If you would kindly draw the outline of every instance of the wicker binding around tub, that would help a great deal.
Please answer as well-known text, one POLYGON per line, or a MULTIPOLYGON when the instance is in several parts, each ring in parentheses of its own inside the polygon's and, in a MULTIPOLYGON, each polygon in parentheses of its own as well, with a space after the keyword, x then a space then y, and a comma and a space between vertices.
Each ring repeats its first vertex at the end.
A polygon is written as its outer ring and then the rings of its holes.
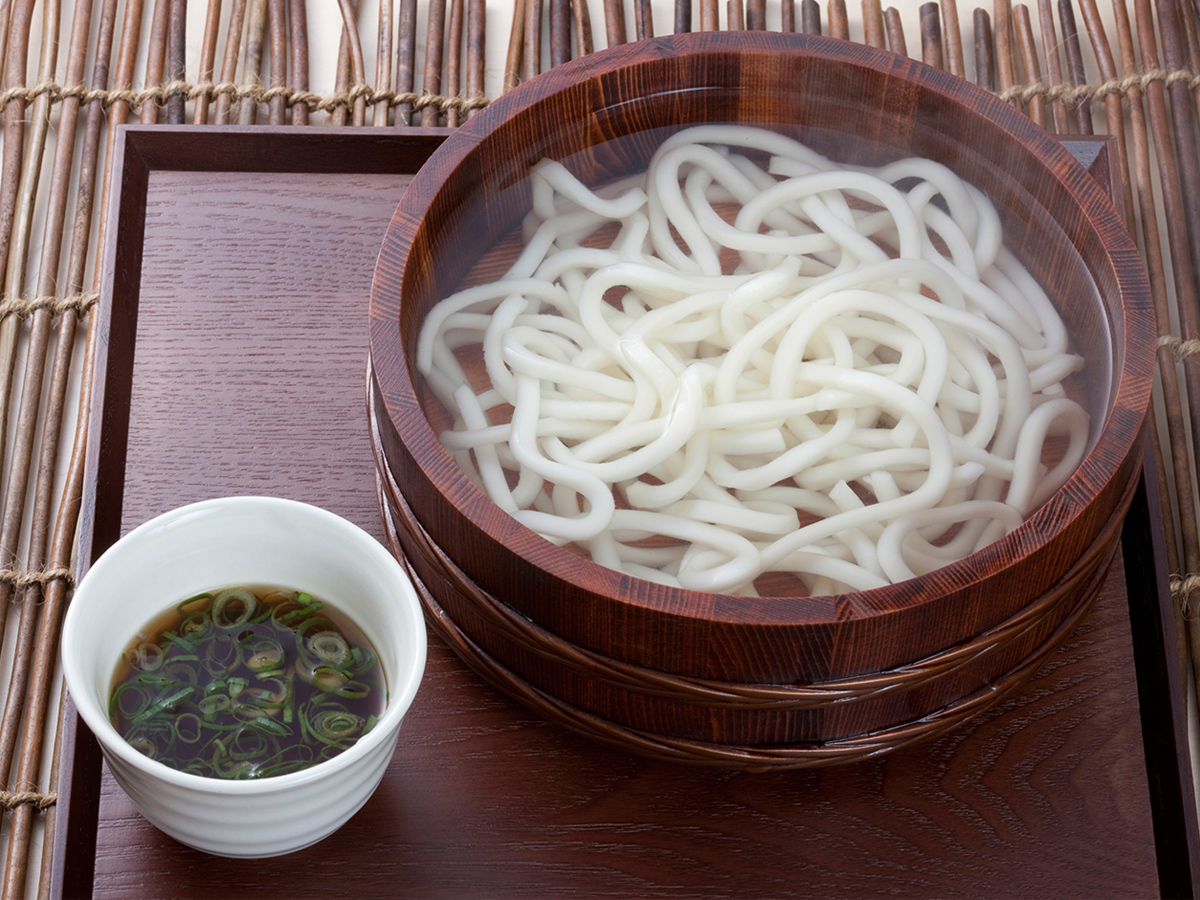
POLYGON ((943 731, 977 713, 1031 673, 1080 617, 1109 566, 1140 467, 1153 355, 1153 319, 1138 256, 1103 191, 1058 143, 994 98, 936 70, 867 48, 800 35, 696 34, 626 45, 553 70, 504 97, 453 135, 413 180, 384 241, 372 291, 370 404, 384 518, 396 546, 422 583, 430 621, 465 659, 499 687, 549 717, 592 736, 647 755, 747 769, 825 764, 878 754, 943 731), (603 183, 645 163, 666 131, 704 122, 737 123, 786 131, 834 158, 867 166, 911 154, 943 163, 983 191, 999 209, 1008 242, 1054 301, 1087 368, 1079 395, 1092 420, 1086 457, 1064 486, 1000 541, 941 569, 890 585, 826 596, 738 596, 669 587, 599 566, 521 526, 470 482, 437 438, 447 421, 414 368, 415 343, 427 311, 469 277, 499 277, 504 263, 492 249, 518 228, 532 201, 522 175, 543 157, 565 161, 584 183, 603 183))

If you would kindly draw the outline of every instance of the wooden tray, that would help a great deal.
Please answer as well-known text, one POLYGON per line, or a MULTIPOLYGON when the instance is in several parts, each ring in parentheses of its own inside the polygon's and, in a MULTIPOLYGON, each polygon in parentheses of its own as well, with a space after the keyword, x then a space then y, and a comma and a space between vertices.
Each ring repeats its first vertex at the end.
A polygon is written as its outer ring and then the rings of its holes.
MULTIPOLYGON (((425 681, 402 730, 398 752, 378 793, 341 831, 307 852, 267 861, 225 861, 179 846, 143 820, 102 767, 94 741, 67 711, 52 892, 65 896, 709 897, 714 896, 1189 896, 1195 893, 1197 833, 1177 659, 1162 652, 1177 640, 1154 555, 1155 498, 1141 491, 1125 529, 1125 550, 1079 629, 1030 682, 979 719, 946 737, 876 760, 834 769, 746 775, 652 762, 587 741, 528 712, 489 687, 433 636, 425 681)), ((317 503, 353 520, 383 540, 364 402, 367 297, 376 248, 408 177, 446 133, 442 130, 184 128, 127 128, 122 135, 119 192, 111 214, 80 569, 134 524, 182 503, 227 494, 269 493, 317 503)))

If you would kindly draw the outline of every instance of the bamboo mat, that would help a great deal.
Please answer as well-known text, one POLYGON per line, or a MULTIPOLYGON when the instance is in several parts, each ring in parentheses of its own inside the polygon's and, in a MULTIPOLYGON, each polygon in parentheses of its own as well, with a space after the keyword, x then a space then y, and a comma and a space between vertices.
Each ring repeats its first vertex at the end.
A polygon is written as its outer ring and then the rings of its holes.
POLYGON ((910 55, 990 89, 1054 133, 1113 134, 1125 193, 1119 203, 1140 242, 1156 303, 1160 333, 1154 439, 1172 592, 1190 644, 1200 648, 1200 551, 1194 447, 1200 446, 1200 27, 1200 0, 1062 0, 958 9, 956 0, 937 3, 828 0, 508 0, 342 0, 320 6, 299 0, 213 0, 202 9, 180 0, 79 0, 69 9, 56 0, 0 0, 0 109, 4 110, 0 163, 0 423, 0 600, 9 610, 0 620, 0 685, 5 695, 1 729, 3 898, 45 894, 48 859, 57 785, 55 737, 62 692, 56 666, 59 625, 73 585, 74 549, 82 489, 92 343, 104 206, 114 126, 125 122, 363 127, 456 126, 497 95, 549 67, 615 43, 683 30, 776 30, 821 33, 910 55))

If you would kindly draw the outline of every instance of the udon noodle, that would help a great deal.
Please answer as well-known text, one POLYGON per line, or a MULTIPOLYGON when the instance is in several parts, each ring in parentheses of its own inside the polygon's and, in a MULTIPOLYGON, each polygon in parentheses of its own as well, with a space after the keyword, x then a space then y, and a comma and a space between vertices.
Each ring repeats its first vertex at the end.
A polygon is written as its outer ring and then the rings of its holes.
POLYGON ((440 437, 462 468, 496 504, 550 541, 578 546, 600 564, 647 579, 695 590, 751 594, 763 572, 792 573, 814 594, 871 589, 925 573, 960 559, 1011 531, 1068 479, 1087 449, 1088 414, 1063 385, 1083 364, 1046 293, 1003 245, 999 215, 984 194, 938 163, 913 157, 872 169, 839 165, 784 135, 742 126, 704 125, 676 133, 659 147, 645 172, 592 191, 558 162, 545 160, 532 172, 532 208, 523 225, 524 246, 502 279, 463 289, 432 308, 419 335, 417 366, 455 421, 440 437), (487 378, 472 380, 463 359, 473 352, 487 378))

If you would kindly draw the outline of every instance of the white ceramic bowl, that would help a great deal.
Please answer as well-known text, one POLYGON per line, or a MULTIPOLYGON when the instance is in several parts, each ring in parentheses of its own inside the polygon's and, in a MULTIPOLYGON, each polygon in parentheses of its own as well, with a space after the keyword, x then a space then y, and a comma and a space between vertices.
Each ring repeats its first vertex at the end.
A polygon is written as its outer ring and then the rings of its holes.
POLYGON ((98 739, 113 776, 150 822, 178 841, 206 852, 229 857, 266 857, 295 851, 323 839, 345 823, 374 793, 394 752, 399 726, 417 691, 426 661, 426 628, 413 586, 393 556, 365 531, 330 512, 299 502, 268 497, 237 497, 204 501, 168 512, 136 528, 106 551, 81 580, 65 619, 61 645, 65 680, 80 715, 98 739), (227 781, 179 772, 136 751, 121 738, 106 715, 111 684, 119 653, 140 627, 179 600, 198 592, 242 583, 287 585, 327 600, 355 621, 377 650, 389 688, 388 705, 374 728, 344 753, 303 771, 258 780, 227 781))

